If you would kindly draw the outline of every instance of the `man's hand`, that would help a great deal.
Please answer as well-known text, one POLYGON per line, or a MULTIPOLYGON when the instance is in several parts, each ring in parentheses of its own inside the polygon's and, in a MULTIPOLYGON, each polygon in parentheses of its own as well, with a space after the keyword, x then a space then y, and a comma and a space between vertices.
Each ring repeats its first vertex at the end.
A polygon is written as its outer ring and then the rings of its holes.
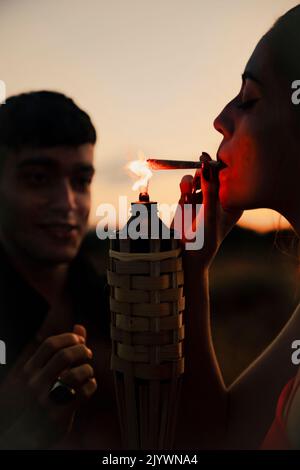
MULTIPOLYGON (((72 333, 68 333, 52 336, 43 341, 31 357, 18 363, 1 388, 5 394, 10 393, 11 387, 18 387, 18 394, 23 402, 23 408, 15 421, 11 423, 6 433, 2 433, 3 439, 3 448, 7 445, 12 448, 44 448, 53 445, 70 430, 76 409, 84 401, 90 398, 96 390, 97 386, 93 369, 89 362, 92 357, 92 351, 85 345, 86 335, 85 327, 76 324, 72 333), (73 388, 77 392, 74 400, 66 404, 55 404, 48 395, 58 376, 67 385, 73 388)), ((12 393, 16 396, 16 389, 11 389, 12 393)))

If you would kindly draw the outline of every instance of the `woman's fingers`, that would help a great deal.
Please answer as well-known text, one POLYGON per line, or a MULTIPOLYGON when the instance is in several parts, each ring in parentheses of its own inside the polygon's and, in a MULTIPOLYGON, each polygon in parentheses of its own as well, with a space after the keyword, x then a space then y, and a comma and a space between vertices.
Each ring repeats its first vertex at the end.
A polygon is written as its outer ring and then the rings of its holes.
POLYGON ((219 186, 218 177, 217 173, 213 167, 209 165, 204 163, 201 170, 201 185, 203 197, 204 211, 204 224, 205 238, 209 236, 209 240, 211 243, 211 236, 213 239, 217 236, 218 224, 218 192, 219 186))
POLYGON ((202 169, 198 168, 195 173, 194 178, 193 176, 192 190, 194 194, 199 190, 201 189, 201 170, 202 169))
POLYGON ((191 202, 191 198, 193 190, 193 176, 191 175, 184 175, 181 180, 180 185, 181 196, 180 203, 186 203, 191 202))
POLYGON ((215 208, 218 200, 218 191, 219 187, 218 174, 216 169, 208 164, 204 163, 201 169, 200 175, 201 181, 201 187, 203 194, 203 203, 209 208, 215 208))
POLYGON ((172 221, 169 228, 181 231, 180 236, 182 239, 182 227, 181 229, 182 221, 182 217, 183 205, 187 203, 191 203, 192 195, 192 189, 193 175, 184 175, 180 183, 180 187, 181 195, 172 221))

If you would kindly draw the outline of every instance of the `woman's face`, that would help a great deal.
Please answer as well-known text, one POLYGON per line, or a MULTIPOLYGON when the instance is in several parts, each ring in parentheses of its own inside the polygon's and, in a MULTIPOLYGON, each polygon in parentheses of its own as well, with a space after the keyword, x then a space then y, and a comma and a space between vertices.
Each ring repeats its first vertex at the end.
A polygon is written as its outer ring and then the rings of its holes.
POLYGON ((219 195, 221 203, 224 209, 252 209, 262 207, 266 207, 285 212, 283 205, 292 204, 292 199, 296 196, 291 191, 295 175, 299 180, 299 158, 298 154, 299 140, 293 130, 293 117, 291 95, 291 86, 279 77, 272 63, 272 34, 268 33, 258 44, 246 66, 240 92, 224 109, 214 122, 215 128, 223 134, 223 140, 218 151, 218 158, 224 162, 227 166, 219 172, 219 180, 220 184, 219 195), (298 164, 298 168, 295 172, 294 164, 298 164))

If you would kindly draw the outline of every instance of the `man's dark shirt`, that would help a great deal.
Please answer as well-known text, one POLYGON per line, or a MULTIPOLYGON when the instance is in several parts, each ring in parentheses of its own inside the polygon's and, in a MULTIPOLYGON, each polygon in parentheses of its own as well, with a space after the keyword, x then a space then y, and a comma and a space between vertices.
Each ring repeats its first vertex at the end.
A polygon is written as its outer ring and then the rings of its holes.
MULTIPOLYGON (((114 393, 112 374, 110 370, 110 353, 108 292, 105 276, 97 273, 82 249, 70 265, 69 284, 73 306, 74 323, 83 324, 87 330, 88 345, 94 352, 94 363, 95 374, 98 384, 98 390, 89 402, 80 409, 74 425, 74 431, 65 447, 74 448, 105 448, 106 445, 112 448, 120 447, 117 435, 116 443, 110 442, 109 438, 105 437, 103 443, 102 434, 108 431, 104 428, 110 426, 114 429, 113 433, 118 435, 117 412, 114 393)), ((44 320, 49 309, 47 301, 29 285, 13 267, 4 249, 0 245, 0 339, 6 343, 6 365, 0 365, 0 385, 24 348, 34 339, 44 320)))
MULTIPOLYGON (((48 303, 36 290, 31 287, 13 267, 1 244, 0 246, 0 339, 5 342, 7 355, 6 359, 7 365, 0 368, 0 380, 14 363, 21 351, 33 338, 43 323, 49 309, 48 303)), ((71 264, 69 278, 70 290, 74 307, 74 324, 83 323, 88 329, 92 327, 97 329, 99 335, 109 338, 109 316, 105 276, 97 274, 82 252, 80 252, 71 264)))

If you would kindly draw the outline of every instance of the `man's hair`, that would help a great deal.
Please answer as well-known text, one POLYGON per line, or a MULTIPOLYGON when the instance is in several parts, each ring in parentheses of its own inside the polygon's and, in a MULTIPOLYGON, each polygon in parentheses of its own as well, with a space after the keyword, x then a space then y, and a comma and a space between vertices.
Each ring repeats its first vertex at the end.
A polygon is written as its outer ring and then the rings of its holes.
POLYGON ((95 144, 96 140, 96 132, 94 127, 88 114, 78 107, 72 99, 60 93, 51 91, 34 91, 9 97, 4 104, 0 106, 0 147, 18 151, 25 147, 33 147, 77 146, 88 143, 95 144))

